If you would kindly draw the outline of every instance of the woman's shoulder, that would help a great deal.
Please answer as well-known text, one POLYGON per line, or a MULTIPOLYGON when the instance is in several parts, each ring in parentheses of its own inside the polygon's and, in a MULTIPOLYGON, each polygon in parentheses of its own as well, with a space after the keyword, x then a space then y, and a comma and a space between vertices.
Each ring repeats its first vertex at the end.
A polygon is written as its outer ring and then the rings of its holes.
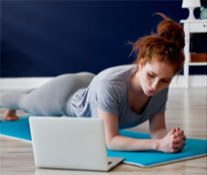
POLYGON ((90 90, 97 92, 103 93, 103 91, 105 91, 113 93, 117 93, 117 94, 121 93, 121 94, 125 92, 127 89, 130 82, 131 77, 133 72, 134 71, 136 70, 136 66, 134 65, 120 65, 122 66, 117 66, 106 69, 101 72, 97 75, 95 77, 92 81, 89 87, 90 90))
POLYGON ((103 80, 112 81, 121 80, 125 80, 129 79, 132 73, 132 72, 136 70, 136 65, 134 64, 129 64, 127 65, 123 65, 111 67, 104 70, 99 73, 96 77, 97 80, 103 80))

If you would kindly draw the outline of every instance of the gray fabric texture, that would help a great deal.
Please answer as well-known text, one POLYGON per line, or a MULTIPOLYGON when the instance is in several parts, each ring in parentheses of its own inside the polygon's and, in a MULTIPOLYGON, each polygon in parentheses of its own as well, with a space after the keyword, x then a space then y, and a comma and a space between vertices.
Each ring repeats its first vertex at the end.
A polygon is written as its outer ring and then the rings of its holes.
POLYGON ((142 114, 138 115, 131 110, 128 103, 128 98, 130 83, 133 74, 136 70, 136 66, 132 64, 133 65, 127 65, 112 67, 101 72, 95 76, 94 74, 85 72, 74 74, 65 74, 57 77, 40 87, 36 89, 25 91, 6 91, 0 94, 0 107, 12 109, 18 109, 26 111, 34 115, 50 115, 57 116, 66 115, 72 117, 98 117, 97 109, 99 108, 109 113, 118 115, 120 129, 133 127, 142 123, 147 120, 152 118, 156 114, 164 112, 167 100, 168 89, 165 89, 153 96, 151 98, 142 114))
POLYGON ((151 97, 145 109, 142 114, 138 115, 131 110, 128 102, 128 98, 130 83, 132 76, 136 70, 136 65, 131 65, 126 65, 113 67, 105 70, 98 74, 91 82, 88 88, 78 90, 72 97, 67 104, 68 114, 72 116, 91 117, 98 117, 97 107, 109 113, 118 115, 119 123, 119 127, 120 129, 133 127, 142 123, 147 120, 152 118, 155 114, 164 113, 168 94, 168 89, 165 89, 151 97))
POLYGON ((82 73, 71 74, 67 74, 61 75, 44 84, 44 85, 38 88, 31 90, 11 90, 0 93, 0 107, 5 108, 12 109, 16 109, 23 110, 32 114, 33 115, 52 115, 57 116, 66 115, 65 110, 64 111, 66 102, 78 89, 87 87, 93 78, 94 74, 86 72, 80 72, 82 73))

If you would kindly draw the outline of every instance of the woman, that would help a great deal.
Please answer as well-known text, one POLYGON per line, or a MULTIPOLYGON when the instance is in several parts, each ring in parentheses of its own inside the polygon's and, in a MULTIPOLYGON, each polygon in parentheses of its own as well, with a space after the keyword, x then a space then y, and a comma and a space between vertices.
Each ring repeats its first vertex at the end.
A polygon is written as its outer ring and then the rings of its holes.
POLYGON ((166 130, 165 119, 165 108, 167 100, 168 87, 173 77, 182 69, 184 62, 184 55, 182 50, 184 46, 184 33, 181 26, 162 14, 160 14, 164 19, 158 26, 158 34, 144 37, 133 43, 133 48, 132 52, 139 53, 134 64, 114 67, 105 70, 95 76, 90 73, 67 74, 59 76, 41 87, 30 91, 6 91, 0 95, 0 107, 9 108, 5 115, 5 120, 18 120, 15 109, 21 109, 36 115, 65 115, 74 117, 78 116, 85 117, 99 117, 103 119, 105 124, 105 128, 106 142, 109 149, 116 150, 132 151, 137 150, 156 150, 169 153, 181 151, 185 144, 185 136, 183 131, 178 128, 174 129, 169 132, 166 130), (125 137, 119 135, 119 129, 127 128, 136 126, 147 120, 150 120, 150 132, 152 139, 148 140, 125 137))

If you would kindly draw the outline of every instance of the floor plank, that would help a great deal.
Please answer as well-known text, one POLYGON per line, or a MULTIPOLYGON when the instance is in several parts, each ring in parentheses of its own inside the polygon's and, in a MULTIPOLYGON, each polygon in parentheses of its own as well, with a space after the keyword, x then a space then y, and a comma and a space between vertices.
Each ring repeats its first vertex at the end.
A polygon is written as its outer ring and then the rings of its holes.
MULTIPOLYGON (((106 175, 116 174, 123 175, 153 175, 157 174, 162 175, 194 175, 192 174, 207 175, 207 159, 206 157, 173 163, 162 166, 160 166, 149 168, 142 168, 135 166, 124 164, 122 164, 115 168, 111 171, 106 173, 100 172, 83 171, 65 170, 35 169, 32 148, 31 144, 22 141, 11 139, 0 135, 0 175, 18 175, 22 174, 31 175, 83 175, 87 175, 91 174, 98 175, 106 175)), ((206 127, 207 123, 207 88, 197 88, 186 90, 182 88, 171 88, 169 92, 169 99, 167 105, 166 116, 166 120, 167 126, 169 130, 173 128, 178 126, 184 129, 185 133, 187 137, 203 139, 207 139, 207 131, 206 127)), ((137 127, 132 129, 144 132, 148 132, 148 122, 147 122, 137 127)), ((0 117, 2 117, 6 109, 0 109, 0 117)), ((26 113, 18 111, 19 116, 26 113)))

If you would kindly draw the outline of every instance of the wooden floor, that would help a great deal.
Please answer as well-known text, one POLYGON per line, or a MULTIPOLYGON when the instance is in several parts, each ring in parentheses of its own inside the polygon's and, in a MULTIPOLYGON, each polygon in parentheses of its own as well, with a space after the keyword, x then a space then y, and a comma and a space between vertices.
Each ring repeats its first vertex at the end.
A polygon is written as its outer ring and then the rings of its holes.
MULTIPOLYGON (((114 174, 121 175, 153 175, 157 174, 162 175, 193 175, 191 174, 200 175, 207 175, 207 159, 206 157, 174 163, 166 165, 159 166, 151 168, 142 168, 135 166, 124 164, 122 164, 115 168, 111 171, 107 173, 84 171, 56 170, 40 169, 36 169, 34 165, 33 155, 32 148, 31 144, 22 141, 10 139, 0 135, 0 175, 68 175, 87 175, 91 174, 96 175, 114 174)), ((193 138, 207 139, 207 131, 206 127, 207 123, 207 89, 205 88, 190 89, 187 91, 184 89, 178 88, 170 89, 169 98, 167 106, 166 117, 167 126, 169 130, 173 128, 178 126, 184 129, 186 136, 193 138)), ((140 131, 148 132, 148 123, 144 123, 144 124, 134 129, 140 131)), ((4 109, 0 109, 0 116, 2 117, 4 109)), ((23 114, 20 111, 19 114, 23 114)))

